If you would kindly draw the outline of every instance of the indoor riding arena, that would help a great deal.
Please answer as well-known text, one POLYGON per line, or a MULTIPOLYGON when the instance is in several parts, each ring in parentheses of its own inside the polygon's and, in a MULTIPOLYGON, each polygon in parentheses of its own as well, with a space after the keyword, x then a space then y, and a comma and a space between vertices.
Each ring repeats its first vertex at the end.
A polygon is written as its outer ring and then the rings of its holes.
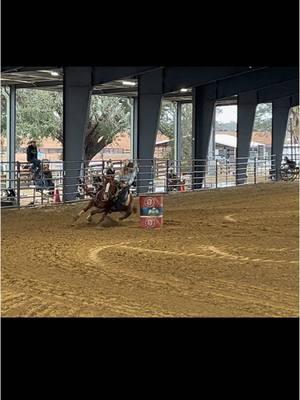
POLYGON ((5 317, 299 317, 299 178, 300 174, 299 117, 299 68, 295 66, 261 66, 251 62, 244 65, 215 66, 179 65, 95 65, 1 66, 1 106, 0 159, 2 239, 1 310, 5 317), (97 208, 83 213, 92 203, 97 208))
MULTIPOLYGON (((260 184, 197 192, 173 193, 164 196, 164 215, 163 226, 159 229, 144 229, 139 226, 139 212, 123 221, 118 221, 119 213, 110 214, 101 225, 96 222, 101 218, 97 213, 89 224, 84 214, 75 224, 72 217, 83 207, 82 203, 35 208, 2 209, 2 316, 49 317, 219 317, 297 317, 299 312, 298 227, 299 187, 297 182, 271 182, 260 184)), ((138 208, 138 198, 134 198, 138 208)))

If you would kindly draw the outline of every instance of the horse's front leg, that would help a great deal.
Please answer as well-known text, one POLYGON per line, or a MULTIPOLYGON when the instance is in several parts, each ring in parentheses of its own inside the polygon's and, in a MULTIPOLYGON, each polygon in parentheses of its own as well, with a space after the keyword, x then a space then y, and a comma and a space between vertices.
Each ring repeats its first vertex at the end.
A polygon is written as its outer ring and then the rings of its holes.
POLYGON ((92 220, 92 216, 97 213, 103 213, 104 211, 104 209, 101 209, 97 208, 93 210, 92 210, 88 216, 87 219, 88 222, 91 222, 92 220))
POLYGON ((103 209, 104 210, 102 210, 98 212, 103 213, 103 215, 98 222, 98 224, 104 221, 105 217, 109 214, 108 213, 107 211, 103 209))
POLYGON ((79 219, 82 214, 83 214, 89 209, 93 206, 93 201, 91 200, 78 214, 73 217, 73 220, 76 221, 79 219))

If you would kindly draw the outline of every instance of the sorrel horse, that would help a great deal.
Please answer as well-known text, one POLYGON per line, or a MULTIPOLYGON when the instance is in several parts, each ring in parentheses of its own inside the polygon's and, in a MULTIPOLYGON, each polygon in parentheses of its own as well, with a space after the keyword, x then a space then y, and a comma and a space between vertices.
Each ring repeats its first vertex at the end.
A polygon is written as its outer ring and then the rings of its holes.
MULTIPOLYGON (((117 190, 116 182, 112 176, 107 176, 103 178, 103 186, 97 191, 95 195, 81 211, 74 217, 74 221, 78 220, 80 216, 91 208, 95 206, 95 209, 91 211, 87 217, 87 221, 90 222, 92 221, 92 216, 97 213, 103 213, 102 217, 98 223, 101 223, 109 213, 116 212, 122 212, 123 214, 118 220, 122 220, 130 216, 132 212, 136 213, 137 209, 133 205, 133 198, 130 192, 126 194, 124 202, 118 202, 118 204, 114 203, 114 198, 116 194, 117 190)), ((123 188, 120 193, 120 195, 122 191, 129 191, 129 188, 123 188)))

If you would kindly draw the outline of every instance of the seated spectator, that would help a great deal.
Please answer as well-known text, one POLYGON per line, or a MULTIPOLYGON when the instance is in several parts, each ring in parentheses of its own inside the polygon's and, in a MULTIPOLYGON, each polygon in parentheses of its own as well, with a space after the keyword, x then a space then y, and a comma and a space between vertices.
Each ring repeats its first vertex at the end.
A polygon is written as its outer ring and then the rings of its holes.
POLYGON ((54 183, 52 180, 52 173, 49 167, 49 163, 43 163, 43 168, 42 172, 38 174, 36 181, 37 186, 42 187, 40 188, 45 188, 49 190, 49 194, 53 194, 54 190, 54 183))
POLYGON ((295 169, 296 165, 296 162, 292 160, 290 160, 286 155, 284 158, 284 162, 283 164, 285 168, 283 169, 288 169, 290 168, 291 170, 295 169))

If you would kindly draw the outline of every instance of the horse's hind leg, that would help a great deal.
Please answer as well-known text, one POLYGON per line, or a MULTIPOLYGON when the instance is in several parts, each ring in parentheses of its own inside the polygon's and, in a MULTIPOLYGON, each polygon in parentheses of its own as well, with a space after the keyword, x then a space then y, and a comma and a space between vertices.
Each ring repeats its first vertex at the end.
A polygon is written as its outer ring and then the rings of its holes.
POLYGON ((123 212, 123 214, 119 219, 119 221, 123 220, 129 217, 132 213, 136 213, 136 208, 133 204, 133 199, 131 193, 130 196, 129 203, 123 212))
POLYGON ((77 215, 73 217, 74 221, 78 220, 82 214, 83 214, 89 209, 93 206, 93 201, 90 201, 77 215))
POLYGON ((98 224, 104 221, 105 217, 109 214, 105 211, 103 210, 98 212, 102 213, 103 211, 103 216, 102 217, 98 222, 98 224))
POLYGON ((130 209, 123 212, 124 213, 119 219, 119 221, 123 220, 127 218, 132 214, 132 210, 130 209))

